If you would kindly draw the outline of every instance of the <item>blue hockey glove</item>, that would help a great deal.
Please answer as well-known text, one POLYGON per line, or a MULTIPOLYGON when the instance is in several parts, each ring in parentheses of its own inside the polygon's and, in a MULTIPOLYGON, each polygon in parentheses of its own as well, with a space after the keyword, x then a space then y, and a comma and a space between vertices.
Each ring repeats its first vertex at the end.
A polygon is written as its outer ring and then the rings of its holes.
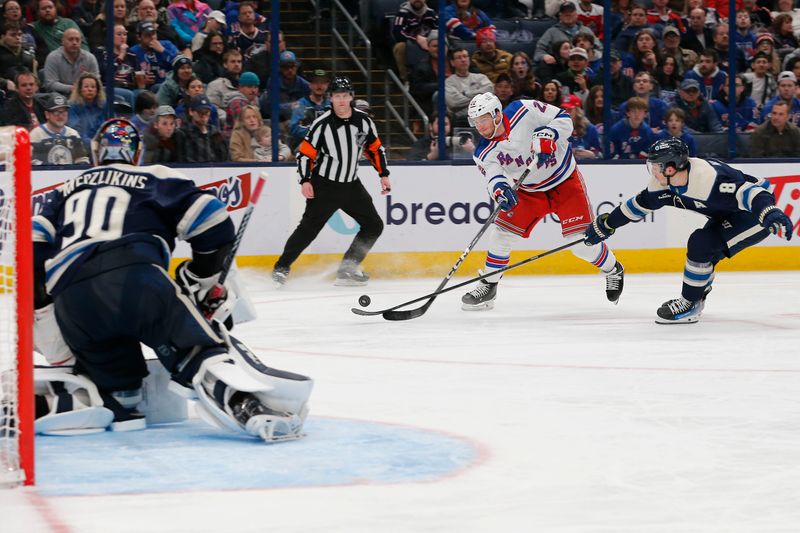
POLYGON ((615 229, 608 226, 607 221, 609 215, 604 213, 597 218, 593 222, 586 230, 584 235, 585 237, 584 244, 591 246, 600 243, 615 233, 615 229))
POLYGON ((502 211, 511 211, 518 203, 518 197, 516 193, 510 185, 504 181, 500 181, 493 185, 493 198, 499 205, 502 211))
POLYGON ((759 216, 759 220, 760 224, 772 233, 777 235, 781 228, 783 229, 784 237, 787 241, 791 240, 793 229, 792 221, 784 212, 775 206, 769 206, 762 211, 759 216))

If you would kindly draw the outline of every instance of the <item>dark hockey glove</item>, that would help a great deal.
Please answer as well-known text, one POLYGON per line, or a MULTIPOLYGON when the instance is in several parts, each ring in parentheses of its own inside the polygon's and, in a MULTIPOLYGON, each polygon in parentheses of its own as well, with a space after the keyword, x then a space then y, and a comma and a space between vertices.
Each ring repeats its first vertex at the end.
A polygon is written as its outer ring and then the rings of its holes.
POLYGON ((518 196, 511 186, 506 181, 500 181, 493 185, 493 197, 503 211, 509 211, 517 205, 518 201, 518 196))
POLYGON ((593 223, 586 229, 584 236, 585 237, 584 244, 591 246, 600 243, 615 233, 615 229, 608 226, 607 221, 609 214, 603 214, 593 221, 593 223))
POLYGON ((759 216, 759 220, 760 224, 772 233, 777 235, 782 228, 784 237, 787 241, 791 240, 793 229, 792 221, 782 210, 775 206, 769 206, 762 211, 759 216))
POLYGON ((208 278, 200 278, 192 272, 189 266, 191 262, 188 260, 183 262, 177 267, 175 276, 177 282, 187 296, 193 299, 198 307, 207 319, 210 319, 218 308, 227 300, 228 293, 226 288, 221 284, 216 281, 218 276, 212 276, 208 278))

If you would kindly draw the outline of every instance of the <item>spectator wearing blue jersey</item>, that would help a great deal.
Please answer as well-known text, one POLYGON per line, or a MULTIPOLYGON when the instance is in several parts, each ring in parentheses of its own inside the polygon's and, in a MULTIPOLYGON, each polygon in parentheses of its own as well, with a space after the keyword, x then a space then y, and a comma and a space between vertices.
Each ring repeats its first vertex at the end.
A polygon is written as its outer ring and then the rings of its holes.
POLYGON ((407 46, 417 46, 423 50, 427 51, 428 45, 426 38, 429 33, 438 28, 438 16, 436 12, 425 4, 425 0, 410 0, 401 4, 393 20, 392 35, 395 42, 393 49, 393 54, 400 79, 406 81, 408 77, 407 46))
MULTIPOLYGON (((660 131, 664 126, 664 115, 669 106, 666 102, 653 95, 654 84, 652 76, 647 72, 643 71, 638 73, 635 78, 633 87, 635 96, 639 97, 648 102, 648 112, 646 118, 646 122, 654 132, 660 131)), ((627 101, 620 106, 619 111, 621 115, 625 115, 627 110, 627 101)))
MULTIPOLYGON (((738 74, 735 79, 736 87, 735 127, 737 132, 748 132, 753 130, 758 125, 755 117, 756 111, 756 104, 754 100, 747 95, 747 85, 742 74, 738 74)), ((728 85, 727 84, 720 88, 719 100, 712 102, 712 107, 717 114, 724 129, 726 130, 730 127, 729 114, 728 85)))
POLYGON ((796 97, 797 87, 797 78, 793 72, 789 71, 779 73, 777 94, 765 104, 761 115, 764 119, 768 118, 775 103, 779 101, 784 101, 789 107, 789 121, 795 125, 800 125, 800 99, 796 97))
POLYGON ((703 51, 700 55, 698 63, 690 70, 685 73, 685 79, 692 79, 698 81, 703 98, 710 101, 718 98, 720 87, 727 83, 727 74, 721 70, 717 65, 719 57, 715 50, 710 48, 703 51))
POLYGON ((567 111, 572 119, 573 125, 573 132, 569 139, 575 159, 595 159, 601 156, 602 152, 597 129, 586 117, 583 112, 581 99, 575 95, 566 95, 562 102, 561 107, 567 111))
POLYGON ((675 104, 684 111, 686 118, 686 124, 690 131, 694 133, 714 133, 722 131, 722 127, 716 114, 709 104, 700 96, 700 83, 695 79, 685 79, 681 83, 678 93, 678 98, 675 104))
POLYGON ((664 116, 665 124, 665 129, 656 135, 656 140, 674 137, 679 139, 687 145, 690 157, 695 157, 697 154, 696 142, 694 136, 689 132, 685 126, 685 114, 682 109, 675 107, 668 109, 664 116))
POLYGON ((316 69, 311 74, 309 85, 309 95, 298 100, 297 104, 292 113, 289 124, 289 130, 291 137, 290 148, 295 148, 300 143, 307 133, 310 126, 316 118, 330 108, 330 100, 327 93, 330 83, 330 76, 324 69, 316 69))
MULTIPOLYGON (((278 95, 281 121, 287 120, 291 117, 292 111, 296 104, 300 99, 309 95, 310 90, 308 81, 297 73, 299 65, 296 56, 293 52, 286 50, 280 54, 280 91, 278 95)), ((261 112, 264 117, 270 117, 272 96, 270 92, 265 92, 260 99, 261 112)), ((268 82, 267 86, 270 87, 271 83, 268 82)))
POLYGON ((99 78, 96 74, 89 72, 83 72, 75 83, 69 99, 70 104, 67 125, 79 132, 84 143, 88 147, 96 132, 105 120, 105 107, 106 95, 99 78))
POLYGON ((156 26, 150 21, 138 23, 137 30, 139 43, 129 50, 136 55, 140 70, 145 72, 147 88, 155 93, 172 69, 172 62, 178 53, 176 46, 169 41, 157 39, 156 26))
POLYGON ((750 15, 748 11, 742 9, 736 12, 736 31, 734 34, 734 42, 738 49, 742 51, 748 61, 752 58, 755 52, 756 42, 756 37, 753 31, 751 31, 752 23, 750 15))
POLYGON ((477 31, 484 27, 494 28, 492 21, 484 12, 473 5, 472 0, 453 0, 453 2, 447 5, 444 9, 442 15, 446 22, 448 33, 460 39, 470 41, 475 40, 477 31))
POLYGON ((645 99, 635 96, 628 99, 626 117, 614 124, 609 131, 610 152, 613 159, 646 159, 648 149, 654 140, 654 134, 645 121, 649 105, 645 99))

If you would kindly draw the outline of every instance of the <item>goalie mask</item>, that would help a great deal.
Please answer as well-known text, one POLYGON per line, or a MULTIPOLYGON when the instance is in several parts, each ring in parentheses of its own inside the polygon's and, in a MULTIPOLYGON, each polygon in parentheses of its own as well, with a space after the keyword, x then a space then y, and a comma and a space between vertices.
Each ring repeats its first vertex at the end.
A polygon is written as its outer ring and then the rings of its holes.
POLYGON ((142 146, 142 140, 136 128, 129 120, 122 118, 111 118, 101 125, 91 143, 91 153, 94 164, 122 163, 135 165, 139 163, 142 146))

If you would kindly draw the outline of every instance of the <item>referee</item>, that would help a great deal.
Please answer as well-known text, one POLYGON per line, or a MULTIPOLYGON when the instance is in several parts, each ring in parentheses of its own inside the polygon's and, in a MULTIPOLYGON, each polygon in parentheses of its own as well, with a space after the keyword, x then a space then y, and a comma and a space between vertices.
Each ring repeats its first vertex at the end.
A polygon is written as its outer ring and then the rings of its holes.
POLYGON ((296 154, 302 193, 306 199, 306 208, 299 224, 287 241, 283 252, 275 264, 272 275, 274 282, 279 286, 284 284, 293 263, 318 235, 330 217, 340 208, 360 225, 360 229, 344 256, 337 273, 336 285, 365 285, 370 278, 359 266, 382 232, 384 225, 373 204, 372 199, 357 176, 359 159, 363 151, 381 178, 382 195, 390 191, 389 171, 386 164, 385 151, 377 134, 375 124, 367 114, 353 107, 353 88, 349 78, 336 75, 330 86, 332 108, 318 117, 310 127, 296 154))

